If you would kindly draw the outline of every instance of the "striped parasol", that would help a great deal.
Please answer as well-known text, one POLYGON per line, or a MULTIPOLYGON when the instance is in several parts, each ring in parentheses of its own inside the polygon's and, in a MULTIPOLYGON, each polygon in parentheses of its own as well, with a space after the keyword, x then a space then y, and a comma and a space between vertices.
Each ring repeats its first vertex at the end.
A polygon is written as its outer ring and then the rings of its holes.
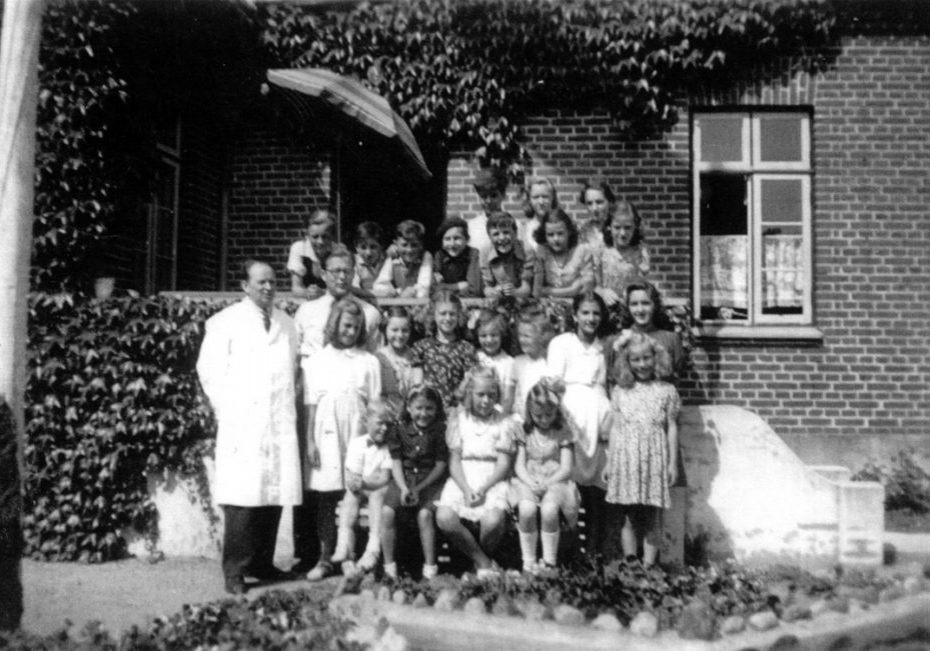
POLYGON ((414 136, 405 122, 391 107, 384 97, 370 90, 354 79, 340 75, 329 70, 317 68, 299 69, 273 69, 268 71, 267 78, 272 85, 284 91, 292 106, 302 118, 308 119, 312 118, 314 103, 322 102, 370 130, 400 144, 404 152, 424 180, 429 179, 431 174, 414 136))

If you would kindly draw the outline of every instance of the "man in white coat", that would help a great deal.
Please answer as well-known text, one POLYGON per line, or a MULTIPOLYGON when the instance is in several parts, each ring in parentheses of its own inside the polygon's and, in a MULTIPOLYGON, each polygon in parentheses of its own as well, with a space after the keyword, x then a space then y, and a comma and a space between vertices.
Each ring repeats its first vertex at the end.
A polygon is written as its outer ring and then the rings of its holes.
POLYGON ((227 592, 240 595, 246 591, 245 576, 266 580, 280 580, 290 576, 272 564, 282 506, 300 505, 302 498, 301 473, 296 425, 295 382, 298 339, 292 318, 274 307, 275 275, 271 266, 263 261, 249 260, 244 265, 243 300, 222 310, 208 320, 197 366, 202 386, 214 409, 218 423, 215 459, 216 469, 213 498, 224 509, 223 570, 227 592))

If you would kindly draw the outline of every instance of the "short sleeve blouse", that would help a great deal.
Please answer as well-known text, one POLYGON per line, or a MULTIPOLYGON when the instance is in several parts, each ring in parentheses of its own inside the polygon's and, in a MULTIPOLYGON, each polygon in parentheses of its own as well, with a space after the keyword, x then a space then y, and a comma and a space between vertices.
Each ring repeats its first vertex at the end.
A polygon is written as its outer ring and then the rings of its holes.
POLYGON ((537 254, 537 264, 541 265, 543 274, 543 286, 555 288, 562 288, 569 287, 580 278, 586 281, 589 285, 593 284, 594 276, 594 263, 591 251, 587 245, 579 244, 572 250, 564 263, 559 263, 546 246, 539 247, 537 254))
POLYGON ((511 417, 496 413, 488 419, 478 419, 463 410, 450 420, 446 435, 446 443, 449 450, 459 452, 463 461, 474 460, 494 461, 498 453, 513 454, 515 450, 514 442, 519 426, 511 417))

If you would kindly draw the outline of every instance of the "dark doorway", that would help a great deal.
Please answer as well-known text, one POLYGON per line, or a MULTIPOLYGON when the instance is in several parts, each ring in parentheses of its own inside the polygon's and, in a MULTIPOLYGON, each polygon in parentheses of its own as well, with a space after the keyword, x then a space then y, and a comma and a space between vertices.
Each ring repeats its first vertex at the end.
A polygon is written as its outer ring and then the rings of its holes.
POLYGON ((369 140, 343 138, 334 154, 334 194, 338 193, 341 222, 341 240, 351 245, 357 224, 366 221, 374 221, 381 224, 389 241, 393 239, 395 225, 406 219, 418 220, 426 227, 428 251, 434 249, 434 234, 444 216, 446 200, 446 175, 447 157, 441 153, 424 149, 423 154, 433 175, 427 182, 418 176, 398 148, 369 140))

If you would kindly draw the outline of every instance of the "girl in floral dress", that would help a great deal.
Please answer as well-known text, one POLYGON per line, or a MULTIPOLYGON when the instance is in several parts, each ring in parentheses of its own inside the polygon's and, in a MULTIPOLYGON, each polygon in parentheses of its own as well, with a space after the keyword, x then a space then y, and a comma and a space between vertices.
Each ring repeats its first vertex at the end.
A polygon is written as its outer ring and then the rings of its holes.
POLYGON ((380 366, 376 357, 365 350, 366 333, 364 313, 357 299, 345 298, 333 304, 325 329, 325 347, 303 368, 305 380, 305 402, 307 410, 306 488, 311 507, 317 515, 315 519, 320 546, 319 562, 307 575, 308 580, 319 580, 333 573, 332 557, 336 541, 335 509, 344 492, 344 464, 348 442, 364 433, 364 419, 369 402, 378 399, 382 391, 380 366))
POLYGON ((678 431, 677 419, 680 409, 680 398, 674 386, 657 378, 669 372, 670 362, 667 352, 655 340, 636 332, 622 345, 617 362, 618 385, 612 390, 611 403, 615 413, 614 423, 610 436, 607 472, 607 488, 608 518, 631 528, 634 536, 622 536, 623 555, 635 557, 640 540, 643 547, 643 563, 648 566, 655 562, 661 534, 661 511, 670 505, 669 487, 677 481, 678 431))
POLYGON ((404 306, 392 306, 383 311, 383 333, 386 344, 377 350, 376 354, 382 366, 382 385, 386 397, 399 401, 403 400, 410 388, 420 383, 422 374, 420 368, 414 365, 412 348, 409 344, 412 328, 412 318, 404 306))
POLYGON ((539 246, 537 252, 536 277, 533 285, 538 296, 549 297, 572 297, 591 290, 594 285, 594 260, 590 250, 586 245, 579 243, 578 231, 572 219, 561 209, 556 209, 547 216, 545 221, 536 231, 534 236, 539 246))
POLYGON ((597 290, 609 308, 623 302, 626 287, 633 281, 644 279, 650 270, 649 254, 642 233, 642 224, 638 213, 632 203, 624 201, 617 205, 603 229, 604 247, 601 252, 597 270, 597 290))
POLYGON ((541 531, 536 521, 541 519, 542 559, 546 567, 556 566, 560 532, 560 516, 564 516, 569 527, 574 528, 577 523, 580 497, 576 485, 570 479, 573 467, 573 438, 562 416, 560 394, 564 386, 559 382, 544 380, 532 386, 527 399, 524 424, 517 434, 515 471, 516 477, 512 480, 511 499, 518 512, 518 530, 524 571, 535 571, 537 564, 536 550, 541 531))
POLYGON ((474 561, 479 578, 493 575, 496 571, 489 556, 496 547, 505 529, 505 515, 508 509, 508 478, 512 466, 514 438, 517 425, 512 417, 503 415, 497 408, 500 397, 500 388, 494 368, 479 367, 469 371, 464 384, 463 407, 450 417, 446 438, 450 454, 449 469, 450 475, 437 502, 436 522, 451 542, 474 561), (478 540, 463 523, 463 519, 478 524, 478 540))
POLYGON ((472 344, 461 339, 461 332, 463 321, 463 309, 462 302, 456 294, 447 290, 440 290, 434 294, 431 306, 435 324, 435 336, 423 339, 414 344, 411 363, 422 368, 423 383, 436 389, 443 399, 443 406, 447 413, 458 403, 456 392, 467 370, 477 363, 476 351, 472 344))

